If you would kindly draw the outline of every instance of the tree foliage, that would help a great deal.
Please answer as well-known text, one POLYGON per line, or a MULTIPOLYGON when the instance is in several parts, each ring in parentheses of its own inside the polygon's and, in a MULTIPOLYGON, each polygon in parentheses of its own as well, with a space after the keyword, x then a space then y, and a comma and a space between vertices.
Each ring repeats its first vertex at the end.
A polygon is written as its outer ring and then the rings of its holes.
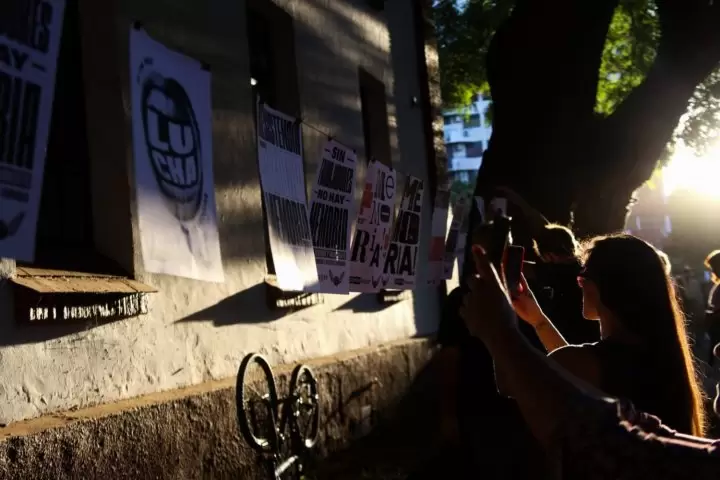
MULTIPOLYGON (((435 5, 435 17, 440 57, 443 98, 448 106, 468 105, 472 95, 478 92, 490 97, 487 64, 487 55, 493 35, 512 12, 517 0, 436 0, 435 5)), ((620 0, 609 26, 598 75, 596 114, 604 117, 612 114, 634 89, 642 83, 653 66, 661 36, 661 28, 657 6, 653 0, 620 0)), ((698 85, 689 103, 687 112, 680 121, 673 137, 674 142, 680 140, 701 154, 717 138, 720 127, 720 67, 702 83, 698 85)), ((541 75, 558 75, 557 82, 564 82, 561 72, 537 72, 541 75)), ((547 56, 554 55, 553 44, 547 44, 547 56)), ((538 92, 538 101, 542 104, 542 92, 538 92)), ((533 88, 530 80, 527 88, 533 88)))

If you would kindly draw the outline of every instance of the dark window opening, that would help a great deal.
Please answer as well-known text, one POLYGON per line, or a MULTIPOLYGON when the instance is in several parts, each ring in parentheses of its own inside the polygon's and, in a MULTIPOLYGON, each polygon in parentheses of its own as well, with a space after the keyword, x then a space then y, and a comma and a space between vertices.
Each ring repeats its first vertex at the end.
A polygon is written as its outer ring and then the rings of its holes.
POLYGON ((484 149, 482 140, 477 142, 471 142, 467 143, 466 150, 466 157, 479 157, 483 155, 484 149))
MULTIPOLYGON (((296 116, 300 115, 300 102, 296 63, 293 21, 291 15, 270 0, 248 0, 247 15, 247 26, 250 72, 249 82, 252 86, 254 119, 257 120, 257 99, 271 107, 289 115, 296 116)), ((276 274, 269 241, 269 235, 263 195, 262 201, 266 264, 269 274, 276 274)))
POLYGON ((390 133, 388 120, 386 92, 385 91, 385 84, 360 67, 359 72, 359 81, 365 146, 367 161, 373 159, 390 166, 392 165, 392 155, 390 143, 390 133))
POLYGON ((81 271, 91 273, 123 273, 115 263, 97 254, 94 248, 93 234, 90 162, 86 132, 85 103, 79 11, 78 0, 69 0, 66 5, 64 23, 57 63, 54 98, 47 146, 36 238, 35 261, 26 265, 51 269, 81 271))
POLYGON ((479 114, 473 114, 464 119, 464 128, 476 128, 481 126, 482 122, 481 123, 481 118, 479 114))

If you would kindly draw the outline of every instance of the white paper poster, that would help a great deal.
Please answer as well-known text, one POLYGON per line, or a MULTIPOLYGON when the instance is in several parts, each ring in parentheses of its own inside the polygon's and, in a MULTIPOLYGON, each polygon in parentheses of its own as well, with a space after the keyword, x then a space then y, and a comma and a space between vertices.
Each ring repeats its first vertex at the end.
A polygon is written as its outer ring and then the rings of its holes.
POLYGON ((151 38, 141 29, 132 28, 130 38, 130 62, 133 136, 139 229, 144 268, 149 272, 179 276, 208 281, 222 282, 224 278, 218 234, 214 190, 212 135, 211 74, 199 62, 169 49, 151 38))
POLYGON ((382 287, 383 269, 390 240, 390 235, 393 221, 396 186, 396 175, 394 170, 374 160, 368 166, 362 198, 360 205, 352 248, 350 267, 350 290, 354 292, 362 292, 369 293, 379 291, 382 287))
POLYGON ((412 289, 416 286, 417 262, 420 238, 422 205, 424 192, 424 182, 418 178, 408 175, 399 211, 394 225, 392 239, 387 254, 383 274, 383 283, 386 288, 399 290, 412 289))
POLYGON ((442 188, 437 190, 432 220, 431 238, 430 243, 429 254, 428 285, 437 286, 444 280, 444 269, 445 247, 448 228, 448 220, 450 193, 447 188, 442 188))
POLYGON ((30 2, 26 0, 2 0, 0 27, 0 257, 13 258, 24 261, 32 261, 34 257, 36 230, 40 204, 43 175, 54 93, 56 66, 62 32, 65 0, 49 0, 30 2))
POLYGON ((465 235, 461 231, 463 224, 467 224, 470 205, 470 195, 460 195, 453 206, 451 214, 452 219, 445 246, 443 279, 448 280, 452 278, 455 261, 458 255, 464 258, 464 250, 466 243, 466 239, 467 225, 465 225, 465 235))
POLYGON ((351 226, 350 222, 353 217, 354 209, 355 176, 357 160, 355 152, 333 140, 329 140, 324 147, 318 168, 316 182, 313 188, 310 210, 310 224, 319 282, 313 291, 328 293, 349 294, 349 261, 351 226))
POLYGON ((302 155, 302 136, 299 122, 293 118, 258 102, 258 159, 261 185, 264 197, 268 226, 269 240, 279 288, 286 291, 316 290, 318 280, 317 271, 307 207, 302 155))

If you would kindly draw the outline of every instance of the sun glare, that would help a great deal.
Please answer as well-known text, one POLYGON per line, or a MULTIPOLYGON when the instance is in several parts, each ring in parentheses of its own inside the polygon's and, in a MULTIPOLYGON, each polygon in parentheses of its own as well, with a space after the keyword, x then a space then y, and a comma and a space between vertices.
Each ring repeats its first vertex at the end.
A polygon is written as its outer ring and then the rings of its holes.
POLYGON ((667 166, 662 170, 663 176, 663 185, 666 197, 676 190, 690 190, 700 194, 720 198, 720 142, 716 147, 710 150, 707 155, 700 157, 695 156, 692 150, 683 146, 679 147, 667 166))

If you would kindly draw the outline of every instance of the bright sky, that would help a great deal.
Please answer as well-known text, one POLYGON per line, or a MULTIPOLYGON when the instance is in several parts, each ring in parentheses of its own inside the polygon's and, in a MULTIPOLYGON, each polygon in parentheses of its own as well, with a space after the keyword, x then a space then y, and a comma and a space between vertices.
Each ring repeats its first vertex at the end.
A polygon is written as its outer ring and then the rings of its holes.
POLYGON ((696 157, 692 150, 683 146, 678 147, 676 153, 668 164, 663 170, 663 179, 665 194, 668 195, 678 189, 686 189, 710 196, 720 197, 720 141, 716 146, 709 150, 708 154, 703 157, 696 157))

